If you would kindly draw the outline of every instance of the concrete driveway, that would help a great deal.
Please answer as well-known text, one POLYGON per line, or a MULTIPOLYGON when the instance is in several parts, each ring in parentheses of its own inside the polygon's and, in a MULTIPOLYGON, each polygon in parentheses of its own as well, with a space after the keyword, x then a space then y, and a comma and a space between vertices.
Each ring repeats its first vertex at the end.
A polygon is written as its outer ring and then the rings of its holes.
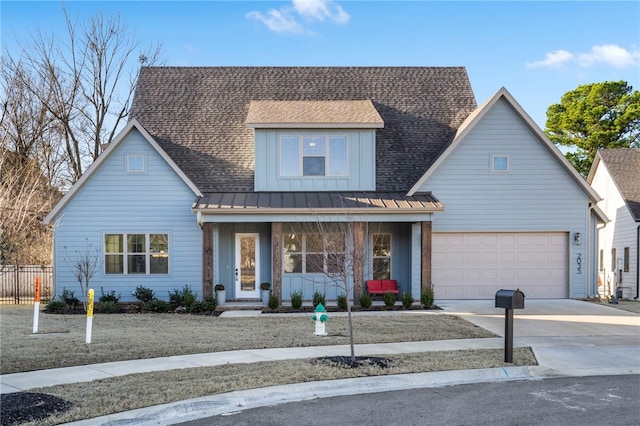
MULTIPOLYGON (((640 338, 640 315, 630 312, 589 302, 566 299, 525 299, 525 310, 514 310, 514 338, 538 336, 550 337, 557 336, 635 336, 640 338)), ((436 304, 448 313, 461 317, 481 327, 491 331, 504 337, 504 327, 505 309, 494 307, 494 300, 436 300, 436 304)))

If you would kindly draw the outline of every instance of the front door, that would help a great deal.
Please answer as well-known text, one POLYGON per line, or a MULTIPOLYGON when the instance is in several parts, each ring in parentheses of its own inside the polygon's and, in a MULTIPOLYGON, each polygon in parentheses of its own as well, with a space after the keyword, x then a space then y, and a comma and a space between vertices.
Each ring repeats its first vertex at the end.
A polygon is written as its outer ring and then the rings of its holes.
POLYGON ((260 298, 260 292, 258 280, 259 274, 259 233, 238 233, 235 237, 235 290, 236 298, 260 298))

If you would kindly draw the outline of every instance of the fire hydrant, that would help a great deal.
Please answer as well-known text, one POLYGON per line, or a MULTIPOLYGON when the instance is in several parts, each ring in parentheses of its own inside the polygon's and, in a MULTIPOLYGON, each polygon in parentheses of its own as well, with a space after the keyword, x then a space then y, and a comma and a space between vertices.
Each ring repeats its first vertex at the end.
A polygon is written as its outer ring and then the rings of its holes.
POLYGON ((327 334, 325 330, 325 324, 328 318, 325 307, 321 303, 316 306, 315 313, 312 318, 315 322, 315 335, 320 336, 326 336, 327 334))

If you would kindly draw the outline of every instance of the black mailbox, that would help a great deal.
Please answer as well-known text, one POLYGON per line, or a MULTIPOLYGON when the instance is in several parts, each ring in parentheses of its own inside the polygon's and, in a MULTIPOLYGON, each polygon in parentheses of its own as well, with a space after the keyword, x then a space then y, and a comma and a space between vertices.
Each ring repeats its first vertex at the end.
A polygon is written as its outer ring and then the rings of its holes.
POLYGON ((516 290, 511 290, 501 289, 496 293, 495 298, 495 308, 516 309, 524 309, 524 304, 525 294, 518 289, 516 290))

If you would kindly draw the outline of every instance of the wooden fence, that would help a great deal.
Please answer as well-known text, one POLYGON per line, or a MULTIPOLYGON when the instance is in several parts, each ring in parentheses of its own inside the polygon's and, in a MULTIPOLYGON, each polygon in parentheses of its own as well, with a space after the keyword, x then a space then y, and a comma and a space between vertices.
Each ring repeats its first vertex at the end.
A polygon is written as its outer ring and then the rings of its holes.
POLYGON ((34 304, 36 276, 41 278, 41 302, 49 302, 53 296, 53 266, 21 265, 0 265, 0 304, 34 304))

